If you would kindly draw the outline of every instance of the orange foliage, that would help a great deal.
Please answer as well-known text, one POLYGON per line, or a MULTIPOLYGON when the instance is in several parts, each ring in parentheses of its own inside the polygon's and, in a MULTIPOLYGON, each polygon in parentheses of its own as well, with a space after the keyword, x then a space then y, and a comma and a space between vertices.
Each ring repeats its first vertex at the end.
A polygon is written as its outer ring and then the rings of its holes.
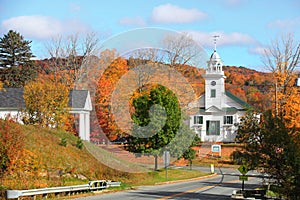
POLYGON ((128 71, 127 62, 124 58, 118 58, 113 61, 102 75, 98 83, 98 85, 96 93, 95 105, 98 119, 98 121, 103 131, 106 135, 118 135, 120 131, 114 121, 114 117, 112 113, 111 112, 111 96, 119 79, 128 71))
MULTIPOLYGON (((92 101, 96 109, 96 115, 93 120, 91 115, 91 134, 95 135, 99 134, 99 130, 92 124, 100 124, 103 132, 108 135, 113 135, 120 134, 120 131, 114 121, 114 117, 111 112, 111 108, 112 104, 111 97, 117 83, 122 76, 134 67, 132 63, 140 62, 145 65, 149 61, 143 60, 134 60, 134 58, 130 58, 128 62, 125 58, 116 58, 116 50, 106 50, 100 53, 100 59, 96 57, 91 59, 91 61, 88 66, 88 69, 82 68, 80 72, 77 71, 78 69, 67 68, 58 66, 60 70, 56 72, 51 68, 51 64, 52 60, 48 59, 40 61, 37 61, 40 67, 39 75, 40 79, 46 79, 63 81, 70 87, 74 86, 73 78, 80 75, 81 81, 79 85, 76 85, 76 88, 89 88, 93 90, 97 84, 96 91, 90 91, 91 94, 95 93, 95 100, 94 95, 91 95, 92 101)), ((226 77, 225 82, 226 89, 248 103, 259 111, 263 111, 271 108, 272 102, 271 96, 274 94, 272 77, 270 73, 261 72, 243 67, 225 66, 223 68, 226 77)), ((206 70, 187 65, 177 65, 173 68, 181 74, 192 87, 197 97, 199 97, 204 91, 204 80, 202 76, 206 70)), ((177 87, 185 87, 171 76, 161 81, 164 82, 170 82, 177 87)), ((63 65, 65 60, 60 60, 63 65)), ((146 87, 144 85, 140 87, 146 87)))
POLYGON ((275 78, 277 82, 277 87, 275 88, 276 90, 273 94, 274 106, 275 114, 276 114, 285 119, 288 127, 293 127, 300 128, 300 90, 297 86, 296 88, 295 85, 296 74, 288 75, 290 74, 284 73, 280 73, 280 72, 275 74, 275 78))
POLYGON ((4 172, 8 171, 8 172, 12 171, 15 166, 15 163, 19 161, 18 160, 22 159, 23 155, 24 147, 24 143, 25 137, 20 128, 19 124, 15 123, 13 120, 9 119, 4 120, 0 119, 0 147, 1 145, 0 152, 0 177, 4 172))

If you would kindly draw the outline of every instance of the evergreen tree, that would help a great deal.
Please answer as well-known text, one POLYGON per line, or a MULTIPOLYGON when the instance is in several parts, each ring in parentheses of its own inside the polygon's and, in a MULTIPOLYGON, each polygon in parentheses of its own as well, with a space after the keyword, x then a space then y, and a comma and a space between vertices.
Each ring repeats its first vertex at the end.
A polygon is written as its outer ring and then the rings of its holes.
POLYGON ((291 128, 286 126, 285 119, 272 115, 271 110, 265 113, 260 121, 253 112, 249 112, 245 117, 239 128, 237 136, 237 140, 245 144, 245 151, 240 153, 240 155, 244 161, 248 164, 250 169, 263 168, 266 173, 272 176, 272 178, 276 180, 279 187, 278 191, 288 199, 298 199, 300 192, 300 155, 299 136, 296 141, 293 135, 299 135, 299 131, 295 127, 291 128))
POLYGON ((7 34, 0 38, 0 80, 4 83, 6 87, 23 87, 26 81, 32 80, 36 77, 37 73, 36 68, 31 58, 35 56, 31 53, 31 49, 30 45, 31 41, 24 39, 22 35, 16 31, 10 30, 7 34))

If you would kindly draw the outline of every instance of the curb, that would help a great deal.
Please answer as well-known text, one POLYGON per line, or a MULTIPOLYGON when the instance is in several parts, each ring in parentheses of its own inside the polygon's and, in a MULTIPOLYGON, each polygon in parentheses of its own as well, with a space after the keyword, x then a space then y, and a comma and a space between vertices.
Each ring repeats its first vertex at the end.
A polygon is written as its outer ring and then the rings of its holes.
POLYGON ((180 180, 169 181, 156 183, 153 185, 159 185, 172 184, 184 182, 189 182, 199 180, 206 179, 214 177, 218 175, 219 174, 215 173, 214 174, 203 176, 195 178, 180 180))

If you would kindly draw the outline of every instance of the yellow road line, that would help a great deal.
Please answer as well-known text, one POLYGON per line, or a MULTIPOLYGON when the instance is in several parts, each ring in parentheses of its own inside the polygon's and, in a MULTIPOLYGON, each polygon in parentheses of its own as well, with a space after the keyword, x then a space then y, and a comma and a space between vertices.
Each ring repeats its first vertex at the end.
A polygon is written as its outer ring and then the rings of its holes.
POLYGON ((206 186, 199 188, 191 190, 189 190, 182 192, 172 195, 157 199, 160 200, 164 200, 169 199, 174 197, 183 195, 188 193, 192 193, 200 190, 204 190, 209 189, 218 185, 218 184, 211 186, 206 186))
POLYGON ((168 196, 163 197, 156 200, 164 200, 179 196, 189 193, 192 193, 197 191, 206 190, 220 185, 225 184, 231 183, 240 182, 239 180, 231 180, 233 181, 229 181, 218 184, 215 184, 211 186, 205 186, 203 187, 190 190, 189 190, 175 194, 168 196))

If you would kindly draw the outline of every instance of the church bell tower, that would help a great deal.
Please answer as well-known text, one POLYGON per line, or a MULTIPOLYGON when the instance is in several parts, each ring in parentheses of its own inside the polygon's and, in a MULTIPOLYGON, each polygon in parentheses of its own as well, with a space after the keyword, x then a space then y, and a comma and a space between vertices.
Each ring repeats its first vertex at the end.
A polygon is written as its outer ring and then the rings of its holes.
POLYGON ((209 61, 207 63, 207 67, 206 72, 204 76, 205 80, 205 108, 206 110, 212 107, 215 107, 221 110, 224 106, 225 102, 225 79, 224 72, 222 68, 223 67, 223 63, 219 55, 216 50, 216 45, 218 36, 214 36, 214 50, 210 57, 209 61))

